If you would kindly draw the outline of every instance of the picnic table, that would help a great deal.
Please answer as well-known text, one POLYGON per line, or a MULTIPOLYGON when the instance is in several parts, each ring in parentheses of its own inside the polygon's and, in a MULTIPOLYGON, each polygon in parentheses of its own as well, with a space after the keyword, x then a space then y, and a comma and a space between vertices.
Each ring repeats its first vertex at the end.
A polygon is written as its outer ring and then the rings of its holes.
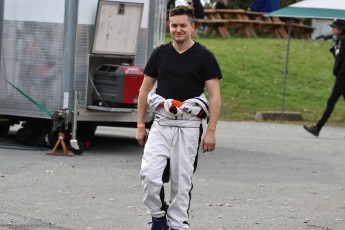
POLYGON ((314 29, 313 27, 303 24, 303 19, 296 19, 292 22, 287 20, 286 17, 283 21, 280 17, 268 17, 262 12, 247 11, 242 9, 205 9, 205 14, 207 19, 200 20, 197 24, 205 25, 210 27, 205 34, 215 34, 222 37, 229 37, 230 35, 229 30, 234 32, 238 35, 246 37, 257 37, 257 31, 269 34, 271 37, 278 38, 288 38, 288 23, 291 23, 291 28, 293 33, 301 38, 309 39, 314 29))
POLYGON ((271 37, 276 38, 287 38, 288 36, 288 31, 286 25, 286 23, 281 21, 278 17, 269 17, 265 16, 265 13, 261 12, 247 11, 246 13, 249 19, 252 20, 256 21, 255 25, 257 30, 261 32, 269 34, 271 37))
POLYGON ((304 24, 304 18, 292 18, 276 17, 272 17, 274 16, 269 17, 264 14, 267 14, 262 12, 258 12, 246 11, 247 14, 250 19, 259 21, 258 29, 270 33, 272 37, 279 38, 288 38, 288 32, 289 26, 294 37, 299 38, 310 39, 313 32, 315 28, 311 26, 304 24))
MULTIPOLYGON (((220 24, 216 25, 208 30, 206 34, 211 34, 215 31, 228 31, 233 28, 237 34, 242 36, 249 37, 256 37, 253 25, 253 21, 248 21, 244 10, 216 9, 205 9, 205 14, 207 18, 205 20, 223 22, 220 24)), ((231 35, 227 32, 226 36, 222 37, 227 37, 231 35)), ((204 24, 213 23, 211 22, 204 22, 204 24)), ((215 34, 220 34, 219 32, 215 34)))
POLYGON ((285 39, 288 38, 288 32, 289 26, 294 37, 299 38, 310 39, 313 32, 314 28, 308 25, 305 25, 303 19, 282 18, 278 17, 269 17, 263 12, 257 12, 240 9, 205 9, 206 19, 195 19, 194 21, 196 29, 193 34, 193 38, 198 37, 197 31, 201 26, 206 28, 205 34, 209 36, 213 34, 224 38, 230 37, 232 33, 233 33, 239 36, 248 37, 257 37, 259 33, 267 34, 274 38, 281 38, 285 39))
MULTIPOLYGON (((195 19, 194 21, 196 30, 203 26, 204 26, 207 28, 205 33, 206 35, 210 35, 215 34, 221 37, 229 37, 230 35, 228 30, 227 27, 228 20, 220 19, 195 19)), ((194 32, 193 37, 197 37, 198 35, 197 36, 194 32)))
POLYGON ((302 18, 290 18, 280 17, 280 20, 286 23, 288 25, 286 25, 287 27, 290 23, 291 29, 291 31, 294 36, 294 37, 298 38, 309 39, 311 38, 311 34, 314 32, 315 28, 311 26, 304 24, 304 19, 302 18))

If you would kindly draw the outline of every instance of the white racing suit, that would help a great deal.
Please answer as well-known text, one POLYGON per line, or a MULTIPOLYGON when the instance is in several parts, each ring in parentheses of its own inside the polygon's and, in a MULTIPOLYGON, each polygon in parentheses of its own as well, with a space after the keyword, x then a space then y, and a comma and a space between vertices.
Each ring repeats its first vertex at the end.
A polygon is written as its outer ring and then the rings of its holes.
POLYGON ((202 130, 201 118, 194 115, 199 113, 201 109, 205 109, 208 116, 208 104, 204 94, 197 98, 186 100, 183 105, 178 110, 177 115, 170 112, 167 104, 170 104, 170 100, 166 100, 152 91, 149 95, 148 99, 149 107, 155 110, 155 116, 154 121, 149 133, 148 139, 145 145, 142 161, 140 175, 143 184, 144 194, 144 203, 147 207, 149 213, 152 217, 159 218, 167 215, 168 226, 173 229, 189 229, 188 220, 192 186, 192 176, 195 170, 199 145, 201 140, 202 130), (162 176, 168 161, 170 158, 170 180, 171 184, 170 199, 170 204, 166 214, 162 206, 162 202, 160 194, 163 185, 162 176), (163 107, 158 104, 165 103, 163 107))

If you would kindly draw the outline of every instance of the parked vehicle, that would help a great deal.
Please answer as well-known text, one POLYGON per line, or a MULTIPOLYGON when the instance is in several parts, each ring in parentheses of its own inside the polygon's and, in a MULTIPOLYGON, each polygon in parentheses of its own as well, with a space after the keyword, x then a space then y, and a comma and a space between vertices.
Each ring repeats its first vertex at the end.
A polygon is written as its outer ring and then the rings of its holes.
MULTIPOLYGON (((17 137, 24 143, 37 142, 43 145, 50 139, 56 140, 57 132, 75 129, 77 138, 90 137, 94 134, 97 126, 110 126, 135 127, 137 114, 136 106, 138 93, 143 77, 143 68, 149 55, 155 46, 159 45, 164 41, 165 31, 166 4, 164 0, 149 1, 145 0, 64 0, 0 0, 0 19, 3 26, 0 30, 1 59, 0 86, 0 135, 6 135, 13 124, 23 124, 22 128, 18 130, 17 137)), ((148 112, 146 122, 148 126, 153 114, 148 112)))

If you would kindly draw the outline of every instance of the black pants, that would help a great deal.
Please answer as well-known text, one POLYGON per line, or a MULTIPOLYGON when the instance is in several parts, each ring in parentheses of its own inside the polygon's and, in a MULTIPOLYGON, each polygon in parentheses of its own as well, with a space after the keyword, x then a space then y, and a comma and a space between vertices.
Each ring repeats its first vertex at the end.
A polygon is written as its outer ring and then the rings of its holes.
POLYGON ((341 96, 343 96, 345 100, 345 76, 340 76, 342 77, 337 77, 334 84, 331 95, 330 96, 328 99, 327 106, 321 118, 316 125, 319 130, 323 127, 329 118, 332 113, 337 102, 341 96))

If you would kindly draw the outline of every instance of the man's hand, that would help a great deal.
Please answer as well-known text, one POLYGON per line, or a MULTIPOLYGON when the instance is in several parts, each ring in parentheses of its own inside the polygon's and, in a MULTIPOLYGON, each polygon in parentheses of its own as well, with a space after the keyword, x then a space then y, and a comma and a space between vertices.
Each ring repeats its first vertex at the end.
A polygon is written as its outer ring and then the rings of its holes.
POLYGON ((146 131, 145 127, 140 127, 138 128, 137 129, 136 134, 136 138, 140 146, 144 146, 147 140, 148 136, 147 129, 146 131))
POLYGON ((201 149, 202 147, 203 152, 209 152, 215 150, 216 140, 215 136, 217 121, 220 113, 221 101, 219 85, 219 80, 218 78, 214 78, 206 81, 206 85, 208 93, 209 101, 209 117, 207 129, 201 144, 201 149))
POLYGON ((150 76, 145 75, 143 82, 140 88, 138 99, 138 114, 137 125, 136 138, 140 146, 144 146, 146 143, 148 137, 148 133, 146 129, 145 128, 145 122, 146 114, 148 109, 147 98, 149 93, 152 89, 156 81, 156 78, 148 77, 150 76))
POLYGON ((215 132, 213 131, 207 130, 203 138, 201 145, 201 147, 204 153, 206 152, 210 152, 214 150, 215 149, 216 141, 215 136, 215 132))

